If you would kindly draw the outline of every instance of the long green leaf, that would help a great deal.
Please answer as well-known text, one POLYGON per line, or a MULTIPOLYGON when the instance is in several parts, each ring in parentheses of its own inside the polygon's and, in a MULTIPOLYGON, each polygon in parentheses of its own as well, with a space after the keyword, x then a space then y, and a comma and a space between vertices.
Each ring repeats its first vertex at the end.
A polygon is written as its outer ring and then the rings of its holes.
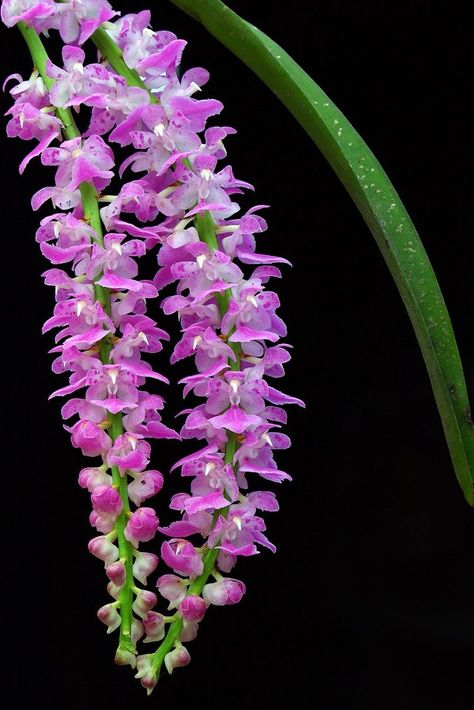
POLYGON ((218 0, 171 0, 174 4, 199 21, 222 43, 254 71, 280 99, 308 133, 330 164, 356 204, 374 237, 398 288, 414 328, 427 368, 457 477, 467 501, 474 506, 474 431, 463 369, 449 315, 433 269, 415 228, 396 191, 374 155, 342 113, 304 70, 278 45, 262 32, 241 18, 218 0))

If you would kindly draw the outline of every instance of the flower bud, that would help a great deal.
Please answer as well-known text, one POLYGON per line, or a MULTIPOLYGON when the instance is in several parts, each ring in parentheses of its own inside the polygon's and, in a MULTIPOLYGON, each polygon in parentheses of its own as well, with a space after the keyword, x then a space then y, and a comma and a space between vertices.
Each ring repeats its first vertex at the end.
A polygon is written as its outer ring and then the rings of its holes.
POLYGON ((169 541, 165 541, 161 547, 161 555, 166 564, 176 572, 190 577, 191 578, 199 576, 203 570, 203 564, 201 556, 196 550, 192 543, 183 539, 172 539, 169 541))
POLYGON ((91 539, 88 545, 89 552, 103 561, 106 566, 111 563, 116 561, 119 557, 119 548, 104 536, 99 536, 91 539))
POLYGON ((133 576, 145 586, 147 583, 147 578, 157 567, 159 560, 158 556, 152 553, 144 552, 140 552, 135 559, 132 570, 133 576))
POLYGON ((140 590, 137 595, 135 600, 132 606, 133 611, 142 618, 145 618, 148 612, 155 606, 157 602, 157 598, 156 594, 150 591, 146 590, 140 590))
POLYGON ((116 561, 106 567, 106 574, 110 581, 117 587, 121 588, 125 582, 126 577, 126 573, 125 566, 122 561, 116 561))
POLYGON ((116 652, 115 659, 115 663, 118 665, 130 665, 132 669, 136 667, 136 660, 137 662, 136 656, 132 652, 125 649, 119 647, 116 652))
POLYGON ((143 620, 143 625, 146 635, 144 643, 161 641, 165 635, 165 623, 163 615, 156 612, 150 611, 143 620))
POLYGON ((80 420, 70 430, 72 443, 75 448, 80 448, 84 456, 93 457, 106 454, 112 443, 111 439, 105 431, 91 421, 85 420, 80 420))
POLYGON ((180 640, 183 642, 188 642, 194 640, 197 636, 199 625, 196 621, 188 621, 184 620, 183 624, 183 628, 180 635, 180 640))
POLYGON ((111 633, 120 626, 121 621, 121 617, 113 603, 110 603, 103 606, 98 610, 97 615, 100 621, 102 621, 108 627, 107 634, 111 633))
POLYGON ((123 506, 120 494, 116 489, 108 485, 99 485, 95 487, 91 497, 91 501, 94 508, 100 514, 107 514, 116 517, 122 510, 123 506))
POLYGON ((184 598, 186 595, 187 587, 189 582, 171 574, 167 574, 161 576, 157 581, 157 587, 160 595, 170 602, 168 609, 176 608, 184 598))
POLYGON ((91 493, 94 491, 95 487, 102 485, 112 485, 112 477, 108 474, 100 467, 97 468, 85 468, 80 471, 78 482, 81 487, 86 489, 91 493))
POLYGON ((191 659, 190 654, 184 646, 179 646, 165 656, 164 661, 165 666, 169 674, 173 674, 172 673, 174 669, 188 665, 191 659))
POLYGON ((139 506, 145 500, 159 493, 163 486, 163 476, 159 471, 153 470, 142 472, 135 480, 128 485, 128 495, 135 505, 139 506))
POLYGON ((105 535, 111 532, 115 527, 115 519, 113 516, 105 514, 99 514, 96 510, 92 510, 89 516, 89 521, 92 526, 105 535))
POLYGON ((153 655, 151 654, 139 655, 136 660, 137 671, 135 678, 140 679, 142 685, 147 691, 147 695, 150 695, 157 682, 156 673, 152 667, 152 661, 153 655))
POLYGON ((107 591, 111 597, 112 596, 115 600, 118 600, 120 594, 121 588, 113 583, 111 580, 107 585, 107 591))
POLYGON ((143 635, 144 633, 144 626, 142 622, 138 619, 134 619, 132 623, 131 634, 132 642, 136 645, 143 635))
POLYGON ((244 583, 238 580, 229 578, 225 578, 220 581, 214 583, 206 584, 203 589, 203 597, 207 603, 219 606, 229 605, 238 603, 242 598, 246 590, 244 583))
POLYGON ((154 536, 158 527, 159 521, 153 508, 146 507, 136 509, 129 519, 124 532, 126 539, 137 548, 139 542, 146 542, 151 540, 154 536))
POLYGON ((198 622, 202 620, 205 614, 206 608, 206 603, 202 597, 195 595, 187 595, 181 602, 179 606, 179 610, 183 617, 187 621, 194 621, 198 622))

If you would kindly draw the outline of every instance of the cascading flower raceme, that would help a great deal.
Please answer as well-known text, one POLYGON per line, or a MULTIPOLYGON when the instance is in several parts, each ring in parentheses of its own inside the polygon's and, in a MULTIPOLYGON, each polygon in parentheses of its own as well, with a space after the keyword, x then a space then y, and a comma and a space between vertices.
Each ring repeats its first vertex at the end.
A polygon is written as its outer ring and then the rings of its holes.
POLYGON ((258 481, 279 483, 291 477, 277 467, 273 451, 290 446, 289 438, 279 430, 286 422, 285 404, 304 404, 271 385, 290 358, 285 325, 278 315, 279 298, 266 284, 282 275, 277 264, 288 264, 285 259, 256 252, 255 236, 268 228, 258 205, 242 215, 235 198, 253 186, 237 179, 225 161, 224 139, 235 130, 207 123, 223 109, 219 101, 194 96, 208 80, 208 72, 200 67, 177 73, 185 43, 170 32, 152 32, 149 11, 118 17, 106 1, 3 0, 2 19, 8 27, 19 23, 37 65, 29 80, 12 74, 14 106, 9 110, 8 135, 38 141, 21 163, 22 172, 33 157, 56 169, 54 185, 42 188, 31 199, 34 210, 51 200, 56 212, 43 218, 36 236, 43 254, 54 266, 44 274, 46 284, 55 286, 56 306, 43 331, 58 328, 53 369, 58 374, 69 372, 69 382, 51 395, 69 397, 62 409, 73 444, 96 462, 79 473, 79 484, 91 493, 91 523, 98 533, 89 543, 90 552, 104 562, 111 602, 99 608, 98 616, 110 633, 119 628, 118 663, 134 666, 143 686, 151 693, 163 664, 169 673, 191 661, 184 644, 194 639, 208 607, 239 603, 245 592, 244 583, 230 576, 239 557, 256 555, 262 546, 274 551, 261 513, 279 510, 274 491, 258 490, 258 481), (172 287, 176 290, 160 303, 165 315, 177 314, 183 332, 172 353, 171 362, 193 357, 196 373, 183 378, 184 396, 193 395, 198 402, 183 411, 184 422, 179 435, 161 422, 162 396, 143 390, 147 381, 167 382, 142 356, 159 352, 167 335, 146 312, 148 302, 172 287), (198 450, 180 459, 174 466, 190 484, 188 491, 174 495, 169 506, 180 517, 163 527, 149 501, 163 486, 163 474, 150 468, 150 439, 198 439, 198 450), (141 587, 158 565, 158 555, 138 548, 154 539, 158 529, 165 537, 159 554, 170 571, 158 577, 157 592, 168 604, 169 615, 154 610, 158 595, 141 587), (32 32, 45 33, 57 29, 64 43, 61 66, 56 66, 28 42, 32 32), (138 260, 150 249, 158 252, 158 271, 152 280, 139 278, 138 260), (81 45, 92 37, 102 53, 97 62, 87 63, 81 45), (115 155, 109 143, 129 152, 117 170, 122 184, 114 188, 115 155), (89 107, 88 122, 80 133, 70 108, 89 107), (157 650, 135 657, 138 639, 159 644, 157 650))

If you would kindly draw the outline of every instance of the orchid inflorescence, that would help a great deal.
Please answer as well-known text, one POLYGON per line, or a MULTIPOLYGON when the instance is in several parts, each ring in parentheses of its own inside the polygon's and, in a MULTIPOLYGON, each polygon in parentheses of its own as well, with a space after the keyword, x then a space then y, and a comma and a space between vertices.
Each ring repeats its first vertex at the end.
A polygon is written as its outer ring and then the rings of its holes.
POLYGON ((255 235, 267 229, 260 205, 237 217, 240 208, 233 198, 252 186, 235 178, 230 166, 216 167, 227 155, 222 141, 235 129, 206 125, 223 107, 219 101, 193 97, 209 79, 207 71, 199 67, 177 74, 185 42, 168 31, 152 32, 149 11, 119 17, 105 0, 3 0, 2 19, 9 28, 18 24, 36 65, 29 79, 12 74, 14 104, 8 111, 7 134, 36 142, 19 167, 22 173, 33 157, 56 169, 54 185, 40 189, 31 200, 35 211, 50 199, 56 211, 42 219, 36 237, 42 253, 53 265, 44 274, 46 284, 55 287, 56 305, 43 330, 57 329, 53 372, 69 374, 69 382, 50 396, 70 397, 61 410, 74 447, 102 463, 81 470, 78 483, 91 493, 91 523, 98 533, 89 543, 89 551, 104 563, 111 601, 100 608, 97 615, 110 631, 120 630, 116 663, 133 666, 148 692, 155 686, 163 663, 169 672, 191 660, 184 643, 193 640, 209 605, 237 604, 245 592, 244 583, 229 576, 239 556, 257 555, 257 544, 275 550, 265 535, 265 520, 256 511, 277 511, 278 505, 274 492, 249 490, 248 477, 280 482, 291 477, 277 468, 272 452, 290 445, 289 437, 279 431, 286 421, 285 404, 303 404, 272 386, 266 378, 280 378, 291 355, 283 342, 287 329, 277 314, 278 294, 265 288, 270 279, 282 276, 277 264, 287 260, 256 252, 255 235), (185 419, 180 435, 162 422, 163 396, 143 390, 146 381, 168 382, 142 357, 160 352, 168 336, 147 313, 147 304, 173 283, 177 291, 161 302, 165 315, 178 314, 183 335, 172 351, 171 363, 193 356, 197 372, 183 379, 185 397, 191 392, 203 402, 184 410, 185 419), (174 464, 191 483, 190 492, 173 495, 170 506, 181 517, 164 528, 147 500, 162 490, 163 475, 150 468, 150 439, 199 439, 201 448, 174 464), (158 530, 167 538, 161 545, 161 558, 171 571, 158 577, 158 594, 168 602, 168 615, 155 611, 158 595, 144 588, 158 564, 158 555, 138 548, 153 539, 158 530), (57 29, 63 42, 62 67, 52 64, 38 36, 57 29), (130 152, 117 171, 121 180, 128 170, 137 175, 110 194, 115 162, 110 142, 130 152), (156 248, 159 268, 153 280, 139 278, 138 259, 156 248), (91 38, 99 49, 98 62, 88 63, 81 45, 91 38), (90 109, 84 131, 77 127, 73 114, 82 106, 90 109), (136 656, 136 643, 158 643, 156 651, 136 656), (59 268, 69 263, 71 273, 59 268))

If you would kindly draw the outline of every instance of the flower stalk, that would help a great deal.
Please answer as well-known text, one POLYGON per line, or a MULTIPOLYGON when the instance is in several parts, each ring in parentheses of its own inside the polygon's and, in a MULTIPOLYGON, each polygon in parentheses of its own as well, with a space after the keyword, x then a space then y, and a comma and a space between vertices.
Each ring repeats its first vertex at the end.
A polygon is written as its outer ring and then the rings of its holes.
POLYGON ((80 417, 70 430, 73 444, 90 457, 101 457, 103 464, 80 471, 79 483, 91 493, 91 524, 102 534, 90 541, 89 551, 104 562, 111 601, 100 608, 97 615, 110 632, 120 629, 116 663, 134 666, 142 685, 151 693, 163 664, 169 673, 191 661, 185 644, 194 639, 208 607, 239 603, 246 591, 243 582, 228 576, 240 557, 258 554, 258 545, 276 551, 264 533, 266 525, 258 511, 275 512, 279 507, 274 492, 251 489, 247 477, 278 483, 291 477, 277 468, 273 450, 290 446, 289 438, 279 430, 286 421, 285 404, 304 404, 273 387, 267 379, 281 377, 290 356, 282 339, 287 328, 276 312, 280 304, 277 294, 265 288, 270 279, 282 277, 277 264, 289 263, 283 258, 256 252, 255 235, 268 228, 257 206, 237 217, 240 207, 232 198, 253 186, 235 177, 230 166, 216 167, 227 156, 223 141, 235 129, 207 124, 223 109, 219 100, 194 98, 209 76, 201 67, 178 73, 185 42, 170 33, 151 31, 148 12, 116 18, 107 0, 84 0, 80 4, 47 0, 4 0, 1 17, 9 27, 19 23, 37 68, 29 80, 10 90, 15 99, 8 134, 39 141, 19 167, 22 172, 33 157, 41 156, 42 164, 56 166, 55 185, 38 191, 31 202, 36 210, 50 199, 61 212, 44 218, 36 236, 43 253, 55 266, 70 262, 74 277, 56 267, 45 272, 45 283, 56 286, 56 307, 44 330, 59 327, 55 372, 71 372, 69 383, 51 396, 75 396, 62 407, 63 418, 80 417), (162 489, 162 473, 148 469, 151 438, 180 438, 161 422, 162 397, 140 389, 148 378, 166 381, 142 359, 142 353, 157 353, 166 334, 146 314, 146 300, 175 284, 175 289, 161 303, 165 315, 178 314, 183 335, 174 348, 171 363, 192 356, 197 371, 182 380, 185 396, 192 394, 203 402, 185 410, 180 437, 205 441, 205 446, 174 464, 191 482, 191 492, 174 494, 169 507, 181 517, 162 527, 153 509, 141 504, 162 489), (140 543, 151 541, 158 529, 164 536, 160 556, 172 573, 159 576, 157 588, 172 614, 156 612, 157 594, 141 587, 159 563, 156 554, 138 550, 140 543), (109 142, 131 151, 118 171, 142 174, 100 200, 113 178, 114 157, 109 142), (51 63, 36 32, 47 32, 56 28, 67 45, 62 50, 62 67, 51 63), (136 259, 150 249, 157 249, 159 269, 153 280, 139 280, 136 259), (90 107, 90 124, 81 136, 74 123, 70 108, 90 107), (90 38, 102 54, 100 63, 87 64, 81 45, 90 38), (144 635, 144 643, 158 643, 156 651, 135 657, 135 644, 144 635), (67 139, 54 148, 49 145, 63 136, 67 139))
MULTIPOLYGON (((125 538, 125 530, 130 514, 130 505, 127 486, 127 476, 120 474, 118 465, 112 465, 111 470, 113 484, 119 492, 122 504, 122 511, 116 518, 115 525, 120 559, 125 568, 125 580, 120 590, 118 599, 114 606, 120 609, 120 621, 118 658, 122 652, 127 659, 127 653, 136 654, 136 647, 132 637, 133 614, 132 609, 133 597, 132 588, 134 584, 133 573, 133 545, 125 538)), ((83 220, 90 225, 93 231, 92 240, 100 246, 104 246, 102 222, 100 216, 97 191, 90 182, 83 182, 79 184, 83 214, 83 220)), ((27 45, 34 64, 47 89, 51 89, 55 82, 46 74, 49 58, 45 48, 37 32, 23 22, 19 22, 18 27, 27 45)), ((82 137, 69 108, 55 107, 55 112, 61 123, 61 131, 68 140, 82 137)), ((127 68, 115 43, 111 41, 103 30, 98 30, 94 35, 97 44, 112 55, 114 65, 123 70, 127 68)), ((100 272, 94 281, 93 287, 96 300, 102 305, 107 315, 111 316, 111 305, 110 290, 97 282, 104 273, 100 272)), ((109 429, 113 442, 124 434, 122 416, 117 413, 110 415, 109 429)), ((105 337, 101 340, 100 351, 100 358, 104 366, 111 363, 109 358, 112 347, 111 337, 105 337)), ((129 70, 125 72, 128 84, 144 86, 137 74, 138 73, 129 70)))

